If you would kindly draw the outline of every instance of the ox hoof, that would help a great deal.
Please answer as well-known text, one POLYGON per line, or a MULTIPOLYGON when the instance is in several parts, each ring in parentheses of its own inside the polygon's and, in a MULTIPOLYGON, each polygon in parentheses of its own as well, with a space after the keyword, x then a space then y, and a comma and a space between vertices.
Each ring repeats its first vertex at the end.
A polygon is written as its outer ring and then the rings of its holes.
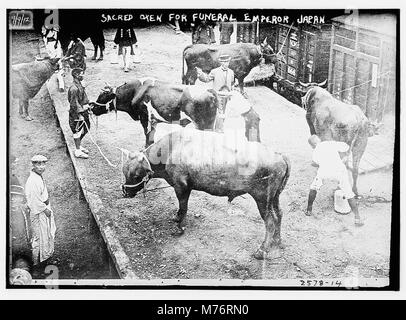
POLYGON ((305 213, 306 216, 311 216, 312 215, 312 211, 306 210, 305 213))
POLYGON ((179 237, 183 235, 185 231, 185 227, 181 227, 183 228, 179 228, 174 232, 172 234, 173 237, 179 237))
POLYGON ((277 241, 275 241, 274 246, 275 248, 282 249, 282 250, 286 248, 286 245, 283 244, 281 240, 277 241))
POLYGON ((361 219, 355 219, 355 222, 354 223, 356 227, 361 227, 365 224, 364 223, 361 219))
POLYGON ((96 60, 96 56, 93 56, 91 60, 96 60))
POLYGON ((178 223, 181 221, 180 217, 178 215, 174 215, 171 217, 171 221, 178 223))
POLYGON ((99 57, 98 60, 98 61, 102 61, 104 58, 103 57, 99 57))
POLYGON ((267 254, 268 253, 261 249, 258 249, 254 254, 254 258, 258 260, 264 260, 266 258, 267 254))
POLYGON ((363 198, 361 195, 357 194, 353 197, 358 200, 359 200, 363 198))
POLYGON ((23 118, 27 121, 31 121, 34 119, 32 118, 28 115, 23 118))

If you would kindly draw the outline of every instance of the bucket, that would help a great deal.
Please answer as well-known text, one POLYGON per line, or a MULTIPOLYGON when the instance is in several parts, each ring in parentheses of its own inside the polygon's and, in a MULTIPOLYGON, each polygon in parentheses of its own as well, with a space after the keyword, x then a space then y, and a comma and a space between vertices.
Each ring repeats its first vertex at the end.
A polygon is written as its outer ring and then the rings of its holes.
POLYGON ((334 207, 335 211, 341 214, 347 214, 351 212, 351 208, 350 207, 347 199, 346 199, 342 190, 339 189, 335 191, 334 196, 334 207))

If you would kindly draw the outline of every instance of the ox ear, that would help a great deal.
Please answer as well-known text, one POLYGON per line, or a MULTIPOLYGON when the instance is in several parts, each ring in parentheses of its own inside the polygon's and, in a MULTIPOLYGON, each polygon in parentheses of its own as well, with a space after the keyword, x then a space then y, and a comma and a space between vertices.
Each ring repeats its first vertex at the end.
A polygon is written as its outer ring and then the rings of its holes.
POLYGON ((129 159, 131 160, 137 158, 138 154, 139 153, 134 152, 130 152, 128 156, 129 159))

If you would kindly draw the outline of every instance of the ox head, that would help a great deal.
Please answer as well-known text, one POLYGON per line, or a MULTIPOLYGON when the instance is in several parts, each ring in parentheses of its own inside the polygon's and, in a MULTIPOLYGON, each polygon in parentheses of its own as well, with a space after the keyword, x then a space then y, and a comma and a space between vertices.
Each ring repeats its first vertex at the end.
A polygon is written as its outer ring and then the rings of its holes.
POLYGON ((275 53, 273 49, 267 42, 267 38, 265 38, 263 42, 260 45, 260 47, 261 53, 265 61, 265 63, 270 64, 272 63, 273 64, 277 63, 279 59, 278 58, 277 54, 275 53))
POLYGON ((111 104, 116 97, 115 88, 106 83, 105 87, 101 89, 101 92, 96 100, 96 102, 91 102, 92 108, 92 112, 97 116, 102 115, 100 114, 105 114, 112 110, 113 106, 111 104))
POLYGON ((141 190, 145 187, 147 183, 151 178, 154 172, 152 170, 149 160, 143 152, 133 152, 128 154, 128 160, 124 163, 123 168, 123 173, 125 177, 125 184, 122 185, 122 191, 124 197, 133 197, 141 190))
POLYGON ((304 94, 301 99, 302 106, 306 111, 308 106, 307 105, 308 97, 310 93, 312 88, 317 87, 326 88, 327 83, 327 79, 320 83, 310 82, 312 83, 304 83, 300 81, 299 81, 298 85, 297 83, 295 83, 295 87, 297 87, 300 91, 304 92, 304 94))

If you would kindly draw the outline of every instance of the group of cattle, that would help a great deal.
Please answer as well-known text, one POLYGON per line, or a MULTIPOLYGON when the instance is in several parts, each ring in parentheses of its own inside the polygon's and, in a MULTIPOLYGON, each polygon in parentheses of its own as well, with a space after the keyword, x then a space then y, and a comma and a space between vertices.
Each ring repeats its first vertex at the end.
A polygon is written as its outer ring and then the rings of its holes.
MULTIPOLYGON (((192 190, 200 190, 216 196, 227 196, 230 202, 236 197, 246 193, 250 194, 256 202, 266 229, 265 240, 255 254, 256 258, 263 259, 273 247, 279 247, 282 212, 279 206, 279 196, 286 184, 290 174, 290 163, 288 158, 284 155, 271 151, 259 142, 259 117, 252 108, 243 116, 246 121, 246 140, 241 144, 229 146, 221 134, 208 131, 213 128, 219 102, 217 94, 214 90, 206 89, 195 90, 192 85, 196 79, 195 67, 199 67, 206 72, 219 66, 218 57, 223 54, 231 55, 230 68, 234 70, 242 92, 244 77, 263 60, 267 63, 277 63, 277 58, 270 46, 265 41, 260 45, 243 43, 211 46, 201 44, 189 46, 184 50, 183 57, 189 69, 183 77, 184 85, 167 83, 152 79, 133 79, 118 87, 105 86, 96 101, 90 103, 94 114, 99 115, 114 111, 123 111, 128 113, 133 120, 140 121, 144 130, 147 148, 143 151, 129 153, 128 159, 122 169, 127 181, 122 187, 124 195, 133 197, 142 189, 151 178, 164 178, 174 189, 179 202, 179 209, 174 219, 177 223, 177 234, 182 234, 185 228, 183 222, 187 212, 188 200, 192 190), (177 122, 185 126, 182 117, 183 113, 194 123, 196 129, 188 130, 176 130, 158 140, 151 137, 151 109, 156 121, 177 122), (252 139, 247 130, 251 126, 256 126, 258 136, 252 139), (202 140, 205 146, 202 151, 202 140), (223 155, 219 161, 219 154, 223 155)), ((307 110, 306 117, 311 134, 316 134, 323 140, 336 140, 346 142, 351 148, 353 160, 354 191, 357 195, 357 181, 359 161, 366 147, 369 130, 369 122, 359 107, 342 103, 331 96, 329 92, 313 84, 309 88, 303 99, 303 107, 307 110)), ((58 68, 58 60, 48 59, 12 67, 12 88, 13 96, 28 102, 39 90, 43 84, 58 68)))

